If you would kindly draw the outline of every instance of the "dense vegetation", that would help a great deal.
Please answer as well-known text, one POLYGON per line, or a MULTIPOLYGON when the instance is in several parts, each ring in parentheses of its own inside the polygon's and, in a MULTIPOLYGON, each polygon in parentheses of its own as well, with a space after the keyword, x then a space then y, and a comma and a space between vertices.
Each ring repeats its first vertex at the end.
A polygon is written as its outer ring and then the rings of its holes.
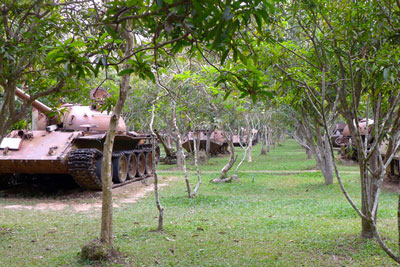
MULTIPOLYGON (((101 108, 112 113, 103 150, 101 177, 103 189, 103 205, 100 236, 100 243, 110 250, 114 249, 111 180, 112 146, 119 116, 125 117, 131 130, 151 132, 155 129, 172 138, 176 151, 178 169, 185 166, 181 151, 180 137, 197 130, 222 130, 228 143, 234 131, 246 131, 249 136, 252 127, 258 129, 262 140, 264 153, 289 130, 296 139, 314 158, 327 186, 320 190, 329 190, 336 177, 349 203, 361 219, 361 236, 366 239, 375 238, 386 253, 400 264, 400 255, 389 249, 392 239, 385 240, 386 228, 376 220, 377 214, 385 214, 385 196, 380 196, 384 177, 392 158, 400 151, 399 28, 400 1, 326 1, 244 0, 232 1, 160 0, 154 1, 122 0, 92 1, 23 0, 17 1, 5 0, 0 6, 0 140, 13 129, 30 128, 30 106, 35 99, 45 97, 44 102, 51 104, 54 114, 61 115, 62 108, 58 100, 89 102, 84 96, 90 89, 104 87, 111 93, 101 108), (348 179, 347 173, 337 171, 332 148, 331 136, 338 121, 344 121, 349 128, 352 145, 359 163, 361 201, 354 195, 355 189, 348 179), (32 94, 30 100, 23 102, 16 100, 15 93, 18 87, 32 94), (356 122, 361 118, 371 119, 371 130, 364 134, 356 122), (387 147, 383 153, 378 149, 385 143, 387 147)), ((278 161, 265 167, 256 160, 246 166, 252 170, 285 170, 289 165, 278 161)), ((216 182, 231 180, 226 173, 236 158, 231 148, 230 157, 218 178, 206 172, 203 179, 216 178, 216 182)), ((206 186, 197 200, 182 199, 182 203, 199 201, 214 187, 206 186)), ((209 171, 221 169, 222 161, 215 165, 201 166, 209 171)), ((248 146, 248 161, 251 162, 251 146, 248 146)), ((281 186, 277 183, 272 191, 279 192, 281 186)), ((195 197, 187 186, 188 198, 195 197)), ((256 181, 261 172, 256 172, 252 178, 256 181)), ((400 222, 400 205, 397 218, 400 222)), ((251 197, 251 190, 245 195, 251 197)))
MULTIPOLYGON (((268 155, 259 156, 260 146, 255 146, 254 161, 243 165, 239 173, 241 181, 228 184, 212 184, 205 182, 198 198, 188 199, 185 194, 182 173, 171 167, 160 166, 161 183, 168 179, 169 186, 161 190, 161 201, 166 207, 165 232, 153 232, 157 224, 154 196, 150 195, 133 204, 121 204, 119 199, 115 200, 119 207, 114 210, 115 243, 125 258, 109 265, 118 266, 129 263, 135 266, 164 266, 168 265, 181 266, 195 265, 208 266, 322 266, 391 266, 392 262, 373 240, 366 241, 360 238, 360 220, 341 194, 338 183, 325 187, 320 171, 315 171, 316 161, 306 159, 306 154, 292 139, 271 150, 268 155)), ((0 204, 0 257, 2 266, 25 266, 92 265, 90 261, 82 261, 79 256, 79 247, 97 236, 100 217, 99 213, 92 210, 88 212, 77 212, 69 208, 61 211, 45 211, 6 209, 5 206, 16 205, 28 206, 40 202, 50 202, 64 198, 55 196, 42 199, 18 196, 11 198, 2 198, 0 204)), ((395 193, 384 191, 380 205, 379 224, 386 239, 395 240, 396 221, 393 209, 397 201, 395 193)), ((356 166, 341 166, 344 182, 352 196, 359 202, 359 177, 356 166)), ((224 157, 210 159, 209 165, 201 165, 204 181, 212 179, 224 163, 224 157)), ((70 199, 63 202, 94 202, 90 199, 70 199)), ((196 179, 193 172, 190 178, 196 179)))

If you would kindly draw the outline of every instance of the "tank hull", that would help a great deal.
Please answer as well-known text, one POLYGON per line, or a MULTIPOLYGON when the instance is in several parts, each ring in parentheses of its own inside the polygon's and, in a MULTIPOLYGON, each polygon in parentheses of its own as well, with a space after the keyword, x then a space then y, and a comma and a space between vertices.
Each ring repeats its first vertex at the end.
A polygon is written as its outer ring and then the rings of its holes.
MULTIPOLYGON (((61 131, 45 131, 39 130, 26 132, 18 131, 12 131, 2 143, 2 148, 0 151, 0 176, 3 174, 26 174, 30 175, 41 174, 56 174, 53 179, 57 179, 58 174, 70 174, 80 186, 86 189, 95 190, 101 190, 101 172, 102 150, 106 137, 106 133, 90 133, 82 131, 65 132, 61 131)), ((125 134, 117 134, 114 139, 113 156, 113 162, 119 162, 121 157, 126 161, 133 162, 137 162, 137 166, 129 166, 130 169, 136 169, 141 170, 132 174, 131 170, 129 177, 117 177, 115 183, 121 183, 128 179, 139 179, 152 175, 151 162, 141 160, 135 161, 134 158, 150 158, 152 149, 148 136, 138 136, 128 133, 125 134)), ((117 163, 116 168, 119 168, 117 163)))
MULTIPOLYGON (((37 131, 29 131, 30 137, 26 139, 22 139, 21 145, 19 149, 9 149, 7 153, 5 150, 0 150, 0 173, 25 173, 29 174, 40 173, 54 173, 59 174, 64 173, 68 173, 67 162, 68 153, 73 149, 73 140, 82 134, 82 132, 48 132, 39 130, 37 131)), ((13 131, 7 138, 18 138, 18 131, 13 131)))
MULTIPOLYGON (((32 131, 13 131, 0 142, 0 180, 9 182, 12 178, 28 176, 39 174, 70 174, 82 188, 97 190, 101 189, 101 168, 103 156, 102 152, 112 115, 100 110, 102 105, 109 95, 105 89, 97 88, 91 92, 93 103, 89 106, 85 106, 73 104, 63 104, 54 111, 42 103, 36 100, 32 101, 29 95, 17 88, 16 95, 26 102, 30 102, 35 109, 32 113, 32 131)), ((132 132, 127 132, 126 125, 121 116, 117 122, 112 154, 112 174, 114 183, 124 184, 127 179, 139 179, 152 174, 152 145, 149 141, 152 136, 139 134, 132 132)), ((58 175, 50 175, 56 179, 58 175)))
MULTIPOLYGON (((218 130, 216 130, 210 134, 210 153, 214 155, 227 153, 228 145, 228 143, 226 142, 222 131, 218 130)), ((199 131, 201 132, 192 133, 194 132, 189 132, 187 136, 185 136, 182 143, 182 147, 189 152, 195 151, 194 150, 194 140, 192 139, 196 138, 196 141, 200 140, 199 149, 202 150, 206 150, 207 140, 207 134, 203 131, 199 131)))

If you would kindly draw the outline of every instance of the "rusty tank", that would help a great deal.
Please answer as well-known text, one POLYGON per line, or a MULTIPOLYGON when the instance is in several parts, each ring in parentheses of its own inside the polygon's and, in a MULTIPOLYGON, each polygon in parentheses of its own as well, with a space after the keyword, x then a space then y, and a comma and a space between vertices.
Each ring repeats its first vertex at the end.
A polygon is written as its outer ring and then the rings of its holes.
MULTIPOLYGON (((244 147, 248 146, 248 139, 249 139, 248 135, 244 129, 242 127, 242 134, 234 134, 232 138, 233 142, 233 144, 235 147, 239 147, 243 146, 244 147)), ((252 130, 251 128, 251 134, 253 135, 252 144, 253 146, 257 144, 258 143, 259 133, 258 135, 258 130, 253 128, 252 130)))
MULTIPOLYGON (((341 136, 338 136, 335 140, 335 142, 336 146, 341 148, 341 149, 340 153, 343 158, 353 159, 354 160, 358 160, 357 155, 357 149, 353 143, 352 144, 350 129, 348 125, 347 126, 346 124, 341 133, 341 136)), ((360 134, 363 141, 364 141, 367 131, 370 135, 372 129, 372 125, 375 124, 373 120, 369 119, 367 123, 367 119, 363 118, 362 118, 358 120, 358 126, 360 130, 360 134), (368 123, 368 131, 367 129, 367 125, 368 123)), ((354 124, 355 126, 355 121, 354 124)))
MULTIPOLYGON (((347 138, 343 136, 343 132, 347 125, 344 123, 340 123, 336 124, 332 134, 331 137, 332 144, 334 148, 340 148, 341 143, 344 142, 344 143, 347 142, 347 138)), ((348 130, 348 127, 347 128, 348 130)))
MULTIPOLYGON (((228 151, 228 144, 225 139, 223 132, 220 130, 216 130, 211 132, 209 137, 210 141, 210 153, 213 155, 222 154, 226 154, 228 151)), ((196 141, 200 140, 199 149, 206 151, 207 141, 207 131, 197 131, 195 132, 189 132, 183 139, 182 143, 182 147, 189 152, 194 152, 194 138, 196 138, 196 141)))
MULTIPOLYGON (((90 106, 85 106, 73 104, 61 104, 61 111, 58 116, 52 115, 52 110, 42 103, 36 100, 32 104, 32 130, 16 130, 7 135, 0 144, 0 177, 3 181, 19 175, 30 175, 51 174, 56 180, 58 174, 69 174, 81 188, 92 190, 102 190, 101 174, 102 152, 111 115, 98 110, 108 93, 103 89, 97 89, 90 92, 94 103, 90 106)), ((124 120, 120 118, 118 124, 113 148, 112 163, 112 178, 114 185, 126 183, 133 180, 138 180, 152 175, 152 151, 151 136, 127 131, 124 120)), ((17 88, 16 95, 24 101, 30 101, 30 96, 17 88)), ((157 145, 156 156, 159 159, 159 149, 157 145)))

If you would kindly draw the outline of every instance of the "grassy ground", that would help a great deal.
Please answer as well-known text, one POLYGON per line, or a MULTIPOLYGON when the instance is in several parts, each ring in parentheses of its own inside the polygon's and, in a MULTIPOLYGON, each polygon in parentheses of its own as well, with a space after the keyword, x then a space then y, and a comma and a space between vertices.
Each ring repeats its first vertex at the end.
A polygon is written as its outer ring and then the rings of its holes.
MULTIPOLYGON (((288 141, 265 156, 259 156, 259 145, 253 151, 254 163, 245 162, 239 172, 240 181, 229 184, 209 184, 208 181, 215 177, 227 158, 220 157, 211 159, 208 165, 201 165, 203 182, 198 198, 188 199, 185 193, 185 186, 181 173, 168 166, 160 166, 160 175, 165 178, 180 175, 179 179, 174 180, 161 193, 161 201, 165 208, 165 233, 152 232, 157 222, 153 195, 145 198, 134 204, 126 204, 114 210, 115 244, 126 257, 126 265, 141 266, 349 266, 391 266, 395 263, 386 256, 374 241, 364 241, 359 238, 360 220, 344 198, 337 183, 330 186, 323 185, 323 178, 319 172, 305 171, 315 169, 315 162, 307 159, 300 147, 292 141, 288 141)), ((100 214, 92 212, 86 213, 76 213, 71 210, 60 212, 26 211, 7 210, 1 207, 11 202, 0 197, 0 266, 77 266, 94 264, 81 261, 78 254, 82 245, 99 236, 100 214)), ((396 193, 383 192, 380 203, 379 224, 382 234, 394 249, 396 239, 396 193)), ((356 166, 340 166, 345 184, 353 198, 359 202, 359 182, 356 166)), ((195 173, 191 172, 191 181, 195 183, 195 173)))

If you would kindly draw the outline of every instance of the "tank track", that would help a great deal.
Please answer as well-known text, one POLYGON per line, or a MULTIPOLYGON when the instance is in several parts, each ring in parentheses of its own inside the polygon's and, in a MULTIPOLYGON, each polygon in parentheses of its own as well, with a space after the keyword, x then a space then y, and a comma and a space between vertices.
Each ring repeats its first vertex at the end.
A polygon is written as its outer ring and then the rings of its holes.
POLYGON ((91 148, 89 149, 76 149, 72 151, 69 155, 68 162, 68 166, 69 172, 73 177, 76 183, 81 187, 85 189, 96 190, 101 190, 102 188, 101 178, 98 177, 96 170, 97 158, 101 157, 102 153, 97 149, 91 148))
MULTIPOLYGON (((102 152, 95 148, 83 149, 74 149, 69 155, 68 160, 68 168, 69 172, 72 176, 76 183, 81 187, 85 189, 94 190, 102 190, 102 184, 101 179, 96 172, 97 164, 97 159, 102 156, 102 152)), ((138 147, 138 149, 132 150, 127 150, 115 152, 111 153, 113 157, 117 157, 124 154, 128 156, 133 153, 148 152, 152 152, 151 145, 143 145, 138 147)), ((146 174, 141 177, 135 177, 134 179, 123 182, 125 183, 113 184, 113 188, 119 187, 129 183, 147 178, 149 176, 146 174)))

